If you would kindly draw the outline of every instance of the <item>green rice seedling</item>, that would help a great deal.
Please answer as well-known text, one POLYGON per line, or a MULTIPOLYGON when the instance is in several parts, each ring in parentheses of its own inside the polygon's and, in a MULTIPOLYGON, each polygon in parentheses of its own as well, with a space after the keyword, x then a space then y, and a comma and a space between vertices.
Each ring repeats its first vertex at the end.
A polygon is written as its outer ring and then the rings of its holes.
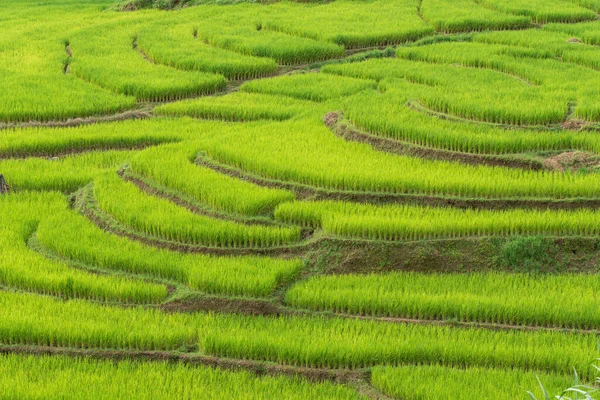
POLYGON ((537 23, 560 22, 576 22, 596 19, 597 15, 593 11, 565 1, 554 0, 475 0, 480 4, 504 12, 531 17, 533 21, 537 23))
POLYGON ((28 248, 27 242, 35 224, 48 215, 66 213, 66 200, 57 193, 23 193, 0 197, 0 210, 4 226, 0 234, 0 245, 2 252, 0 259, 0 283, 7 287, 67 298, 84 298, 99 301, 116 301, 130 303, 160 303, 167 297, 167 291, 164 285, 151 284, 122 278, 91 274, 87 272, 76 270, 63 263, 50 260, 28 248))
POLYGON ((448 33, 494 29, 506 30, 511 29, 521 29, 530 26, 530 18, 523 16, 516 16, 507 14, 486 8, 474 2, 466 0, 424 0, 421 4, 420 11, 424 19, 435 27, 436 31, 448 33))
POLYGON ((181 140, 181 136, 173 131, 173 123, 166 121, 151 121, 124 121, 111 123, 87 125, 65 128, 30 128, 9 130, 0 134, 0 157, 7 158, 14 157, 49 156, 81 151, 105 150, 123 148, 127 149, 141 146, 162 144, 181 140))
POLYGON ((153 111, 158 115, 178 117, 183 116, 188 116, 196 118, 211 119, 240 122, 260 120, 286 120, 316 108, 315 103, 283 96, 255 93, 236 92, 224 96, 206 97, 165 104, 158 107, 153 111))
POLYGON ((483 198, 546 198, 561 199, 581 197, 597 198, 599 181, 594 174, 581 174, 540 171, 529 171, 497 167, 469 166, 453 162, 432 161, 380 152, 365 144, 347 142, 331 133, 319 120, 299 120, 279 123, 259 124, 252 126, 232 126, 230 130, 223 129, 220 136, 208 136, 202 139, 202 146, 210 158, 219 162, 269 179, 296 183, 339 191, 353 191, 387 193, 404 193, 483 198))
POLYGON ((600 141, 596 133, 589 131, 557 131, 526 129, 512 129, 457 120, 453 121, 438 118, 414 107, 410 101, 409 92, 415 85, 408 83, 401 84, 397 83, 384 92, 366 91, 343 100, 344 115, 355 125, 372 134, 422 146, 475 154, 509 154, 530 152, 578 150, 594 153, 600 152, 600 141))
POLYGON ((95 360, 87 358, 70 358, 63 356, 28 356, 10 354, 0 356, 0 370, 6 377, 0 384, 0 392, 9 393, 15 397, 33 397, 38 395, 47 399, 66 399, 70 400, 96 398, 108 398, 122 400, 134 398, 142 400, 164 400, 190 398, 200 398, 208 400, 273 398, 322 400, 329 399, 363 399, 353 389, 327 382, 315 383, 300 379, 281 376, 258 376, 247 371, 230 371, 202 366, 194 366, 156 361, 150 362, 95 360))
POLYGON ((478 236, 534 235, 579 236, 593 236, 599 233, 598 225, 600 214, 594 210, 583 209, 571 211, 561 210, 530 210, 526 209, 492 210, 482 210, 447 208, 435 208, 407 205, 378 206, 344 202, 307 202, 284 203, 275 210, 275 218, 282 221, 309 226, 320 226, 327 232, 345 237, 378 240, 413 240, 478 236))
POLYGON ((358 368, 379 365, 397 365, 401 363, 436 363, 449 366, 470 365, 474 367, 520 368, 562 373, 576 367, 582 379, 591 379, 595 373, 588 363, 597 351, 597 339, 595 334, 569 333, 557 331, 506 331, 431 325, 410 325, 335 318, 307 317, 256 317, 236 315, 163 313, 155 309, 109 307, 76 300, 58 301, 29 294, 0 292, 0 342, 6 344, 47 345, 65 347, 113 349, 172 350, 198 345, 202 353, 215 356, 268 361, 299 366, 338 368, 358 368))
POLYGON ((54 190, 67 193, 72 192, 92 182, 94 177, 107 171, 114 171, 129 159, 132 153, 131 151, 118 151, 95 152, 63 157, 58 160, 41 158, 11 159, 0 161, 0 169, 13 190, 54 190))
POLYGON ((299 283, 286 293, 286 302, 296 308, 375 316, 417 319, 434 319, 458 321, 584 329, 600 329, 599 305, 594 305, 594 294, 600 290, 600 279, 594 275, 541 275, 498 273, 436 274, 405 272, 394 272, 377 275, 349 275, 316 277, 299 283))
POLYGON ((81 80, 69 73, 69 60, 65 52, 65 45, 59 38, 75 24, 85 25, 85 15, 90 15, 90 6, 82 4, 75 12, 72 7, 69 11, 63 7, 59 12, 61 18, 56 18, 58 7, 55 1, 52 5, 38 5, 35 11, 30 8, 31 4, 6 2, 8 9, 2 9, 1 25, 3 33, 0 37, 0 84, 3 93, 0 99, 0 122, 16 122, 62 120, 83 116, 109 114, 135 106, 135 98, 113 93, 97 86, 81 80), (36 24, 23 23, 26 18, 36 19, 36 24), (13 19, 8 18, 11 8, 17 10, 13 19))
POLYGON ((318 101, 323 101, 353 94, 366 89, 375 88, 375 82, 331 75, 312 73, 300 73, 274 78, 268 78, 245 83, 241 88, 242 91, 276 95, 283 95, 305 100, 318 101))
POLYGON ((61 256, 68 259, 107 270, 123 271, 134 274, 140 274, 175 281, 208 294, 223 295, 265 297, 270 296, 279 285, 291 281, 300 271, 302 264, 299 260, 286 260, 261 257, 216 257, 192 254, 185 254, 158 249, 104 232, 83 217, 71 212, 46 217, 41 220, 36 232, 37 238, 44 247, 61 256))
MULTIPOLYGON (((364 66, 352 64, 325 67, 323 71, 354 77, 358 75, 364 78, 378 78, 376 70, 381 69, 380 78, 388 77, 404 79, 421 85, 414 87, 414 98, 432 111, 449 114, 462 118, 502 124, 529 125, 558 123, 564 120, 568 101, 575 97, 575 92, 561 87, 556 88, 533 86, 523 80, 507 74, 485 69, 465 68, 455 65, 433 65, 429 63, 401 60, 368 60, 364 66), (365 74, 360 70, 369 69, 375 72, 365 74), (494 87, 493 94, 488 88, 494 87)), ((420 52, 423 47, 442 47, 453 48, 454 43, 441 43, 437 45, 407 48, 411 55, 420 52)), ((469 43, 455 43, 463 46, 469 43)))
POLYGON ((263 28, 311 38, 319 40, 331 41, 349 48, 376 46, 383 46, 412 41, 433 33, 433 29, 419 18, 417 11, 419 2, 415 0, 400 0, 394 1, 374 0, 358 3, 354 1, 342 0, 329 3, 308 6, 286 2, 271 7, 277 11, 274 15, 270 15, 264 20, 263 28))
POLYGON ((344 53, 344 47, 335 44, 263 29, 261 24, 256 24, 255 19, 248 18, 249 13, 240 18, 240 14, 225 15, 222 13, 211 20, 203 20, 201 24, 195 26, 196 31, 199 39, 213 46, 251 56, 271 58, 284 65, 294 65, 341 57, 344 53))
POLYGON ((130 165, 133 172, 178 192, 213 209, 221 211, 249 216, 273 213, 273 209, 280 203, 293 200, 295 195, 287 191, 265 188, 221 174, 205 167, 198 166, 193 164, 199 149, 188 141, 180 145, 155 147, 141 152, 131 159, 130 165))
POLYGON ((209 94, 224 89, 226 82, 224 76, 195 71, 183 71, 161 65, 153 64, 145 59, 136 47, 135 30, 135 23, 131 26, 122 21, 115 23, 109 23, 97 26, 91 29, 81 31, 70 39, 73 56, 70 66, 72 73, 85 80, 120 93, 135 97, 139 100, 161 101, 182 98, 196 95, 209 94))
POLYGON ((246 225, 217 219, 195 214, 166 200, 147 195, 131 183, 120 180, 116 174, 103 175, 94 181, 94 195, 103 210, 122 224, 147 235, 155 236, 167 240, 202 246, 239 247, 255 248, 281 246, 295 242, 300 239, 300 232, 299 228, 275 227, 256 225, 246 225))
POLYGON ((387 367, 374 367, 371 380, 374 386, 385 394, 394 398, 408 398, 450 400, 470 400, 475 395, 480 398, 504 400, 527 399, 526 389, 537 387, 536 376, 548 383, 548 387, 551 392, 555 392, 572 383, 573 378, 567 375, 549 374, 537 371, 526 371, 515 369, 462 368, 450 368, 438 365, 419 365, 415 366, 387 367))
POLYGON ((161 64, 188 71, 201 71, 224 75, 226 78, 236 80, 262 77, 276 72, 278 66, 274 59, 244 55, 228 50, 212 47, 193 36, 193 29, 191 25, 185 24, 174 25, 174 21, 169 19, 146 27, 138 34, 137 45, 141 52, 155 63, 161 64))

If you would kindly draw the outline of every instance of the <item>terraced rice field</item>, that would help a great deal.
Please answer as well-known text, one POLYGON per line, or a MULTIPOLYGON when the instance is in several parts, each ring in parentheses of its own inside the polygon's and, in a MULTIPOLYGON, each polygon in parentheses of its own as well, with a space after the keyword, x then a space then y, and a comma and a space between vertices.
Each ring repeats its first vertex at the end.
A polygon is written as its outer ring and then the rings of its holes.
POLYGON ((0 10, 0 399, 500 399, 595 398, 600 318, 600 0, 336 0, 332 1, 86 0, 2 0, 0 10))

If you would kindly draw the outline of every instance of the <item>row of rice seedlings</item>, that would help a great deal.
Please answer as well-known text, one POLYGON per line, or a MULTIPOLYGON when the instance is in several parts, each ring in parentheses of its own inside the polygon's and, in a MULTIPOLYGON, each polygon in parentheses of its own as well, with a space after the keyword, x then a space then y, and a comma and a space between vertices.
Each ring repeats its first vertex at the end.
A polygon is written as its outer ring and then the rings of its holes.
POLYGON ((228 121, 243 122, 259 120, 286 120, 304 112, 316 108, 315 103, 283 96, 255 93, 235 92, 224 96, 205 97, 164 104, 154 109, 156 115, 179 117, 184 116, 207 119, 214 119, 228 121))
POLYGON ((133 184, 122 180, 115 174, 111 174, 98 177, 94 183, 94 194, 101 208, 107 213, 126 226, 149 235, 172 241, 195 245, 229 247, 264 247, 281 246, 295 242, 300 239, 300 230, 296 228, 285 228, 256 225, 246 225, 217 219, 195 214, 167 200, 147 195, 133 184))
POLYGON ((424 0, 421 4, 420 11, 425 21, 433 25, 438 32, 451 33, 470 31, 476 31, 492 29, 506 30, 513 29, 521 29, 531 25, 529 17, 510 15, 484 7, 472 1, 466 0, 424 0))
POLYGON ((552 331, 506 331, 431 325, 393 324, 362 320, 313 317, 276 317, 244 316, 232 314, 188 314, 164 313, 154 309, 109 307, 76 300, 60 301, 29 294, 0 292, 0 343, 87 348, 157 350, 174 350, 198 345, 203 354, 232 358, 262 360, 299 366, 334 368, 358 368, 379 365, 394 365, 407 363, 480 366, 488 367, 536 369, 567 374, 574 366, 585 380, 594 376, 595 371, 589 364, 597 352, 597 336, 593 334, 552 331))
POLYGON ((112 151, 94 152, 68 156, 56 160, 39 158, 11 159, 0 161, 0 170, 13 190, 54 190, 69 193, 90 183, 95 177, 108 171, 114 171, 133 155, 131 151, 112 151))
POLYGON ((598 31, 600 24, 597 20, 592 22, 588 22, 577 24, 549 24, 543 29, 550 31, 566 33, 579 39, 585 43, 592 45, 596 45, 600 44, 600 35, 598 31))
POLYGON ((234 126, 220 136, 203 139, 203 147, 211 158, 222 163, 271 179, 299 183, 332 190, 389 193, 403 193, 488 198, 546 198, 561 199, 582 197, 597 198, 600 182, 594 174, 580 174, 510 169, 501 167, 471 166, 453 162, 434 161, 379 152, 366 144, 347 142, 335 136, 318 119, 281 122, 254 126, 234 126))
MULTIPOLYGON (((570 29, 562 32, 563 24, 548 24, 542 29, 508 32, 490 32, 473 36, 472 41, 490 44, 498 44, 512 46, 499 48, 498 54, 504 54, 511 55, 517 58, 521 55, 526 58, 558 58, 562 61, 600 70, 600 56, 595 47, 581 43, 578 38, 572 36, 582 34, 576 28, 573 33, 569 33, 570 29)), ((548 80, 547 84, 569 84, 576 87, 583 87, 582 83, 574 86, 574 82, 583 83, 589 74, 582 76, 578 74, 571 74, 565 83, 562 79, 554 80, 548 80)))
POLYGON ((440 238, 476 236, 531 235, 541 234, 562 236, 593 235, 600 233, 600 213, 594 210, 583 209, 571 211, 561 210, 530 210, 526 209, 492 210, 457 209, 448 207, 436 208, 407 205, 376 206, 364 204, 341 202, 315 202, 306 201, 281 204, 274 213, 277 220, 308 226, 321 226, 327 232, 345 237, 380 240, 414 240, 440 238))
POLYGON ((495 9, 502 12, 531 17, 533 21, 537 23, 560 22, 576 22, 590 20, 595 20, 597 16, 596 12, 568 2, 559 0, 475 0, 481 5, 495 9))
POLYGON ((8 35, 0 37, 0 68, 3 72, 0 76, 0 85, 2 92, 0 99, 0 122, 16 122, 62 120, 82 116, 114 113, 135 106, 135 98, 117 94, 78 79, 72 75, 63 73, 62 67, 65 62, 64 44, 57 38, 59 29, 65 29, 64 25, 48 26, 44 30, 33 31, 30 25, 19 22, 3 25, 3 31, 12 33, 16 36, 8 35), (24 36, 31 40, 23 41, 24 36))
POLYGON ((181 136, 172 130, 173 124, 162 121, 123 121, 112 123, 86 125, 64 128, 45 128, 41 127, 11 130, 3 132, 0 136, 0 157, 22 157, 40 155, 50 155, 74 152, 120 148, 131 148, 143 145, 156 145, 181 140, 181 136))
POLYGON ((439 365, 417 365, 413 366, 385 367, 375 367, 372 372, 371 381, 374 386, 387 395, 399 399, 411 398, 422 399, 455 400, 470 400, 475 396, 479 398, 503 400, 526 399, 528 390, 537 395, 542 395, 537 378, 541 380, 550 394, 560 393, 563 389, 573 384, 573 377, 567 375, 551 374, 538 371, 525 371, 511 368, 503 369, 470 367, 466 368, 450 368, 439 365))
POLYGON ((168 400, 172 399, 199 398, 208 400, 231 399, 264 399, 275 398, 316 400, 363 399, 353 389, 328 382, 314 383, 296 378, 281 376, 259 376, 247 371, 230 371, 203 366, 196 366, 159 362, 96 360, 88 358, 77 358, 61 356, 29 356, 9 354, 0 356, 0 372, 5 378, 0 383, 0 393, 10 393, 13 398, 30 398, 36 394, 47 399, 67 399, 71 400, 92 398, 113 399, 168 400))
POLYGON ((415 144, 421 146, 437 148, 453 151, 480 154, 509 154, 530 152, 576 150, 600 153, 600 139, 596 133, 589 131, 552 131, 521 129, 510 129, 482 124, 447 120, 431 116, 410 106, 410 91, 415 85, 403 82, 397 82, 384 93, 364 92, 344 100, 344 113, 355 125, 373 134, 415 144))
MULTIPOLYGON (((575 97, 575 92, 561 87, 545 87, 531 86, 522 80, 512 76, 485 69, 462 68, 458 66, 438 65, 408 60, 370 60, 364 63, 326 66, 323 71, 349 76, 361 75, 365 78, 373 78, 378 73, 369 74, 369 69, 375 71, 379 69, 383 71, 383 77, 398 78, 425 85, 413 86, 414 97, 432 110, 464 118, 494 123, 521 125, 549 124, 562 122, 567 112, 567 103, 575 97)), ((399 51, 399 56, 403 57, 406 52, 412 54, 421 52, 423 48, 432 46, 418 46, 399 51)), ((380 90, 385 90, 385 86, 380 86, 380 90)), ((454 43, 442 43, 448 46, 454 43)))
POLYGON ((318 102, 350 95, 369 88, 374 89, 376 86, 375 82, 371 81, 317 73, 299 73, 273 78, 269 78, 247 82, 241 88, 242 91, 276 95, 281 95, 318 102))
POLYGON ((197 38, 193 36, 193 27, 187 24, 178 24, 173 27, 173 21, 168 20, 143 29, 139 34, 137 44, 139 49, 153 62, 189 71, 204 71, 224 75, 226 78, 236 80, 262 77, 276 72, 278 65, 272 58, 254 57, 210 46, 197 38))
POLYGON ((50 260, 29 249, 26 243, 39 220, 49 215, 65 212, 66 204, 64 197, 56 193, 27 193, 13 194, 0 198, 0 212, 2 216, 3 227, 0 233, 0 245, 2 252, 0 259, 0 283, 7 287, 67 298, 82 298, 100 301, 116 301, 128 303, 160 303, 167 297, 167 290, 165 286, 116 277, 98 275, 76 270, 61 262, 50 260))
POLYGON ((160 184, 190 197, 194 200, 203 203, 216 210, 248 216, 268 214, 280 203, 293 200, 294 196, 291 192, 261 187, 251 183, 233 178, 204 167, 198 166, 193 164, 198 152, 198 147, 189 142, 181 144, 162 146, 148 149, 139 153, 131 159, 130 165, 133 172, 151 179, 160 184))
POLYGON ((271 58, 284 65, 294 65, 334 58, 338 58, 344 55, 344 47, 334 44, 267 30, 250 22, 243 24, 214 20, 210 22, 206 21, 196 27, 198 38, 213 46, 251 56, 271 58))
POLYGON ((434 274, 410 272, 394 272, 378 275, 352 275, 316 277, 299 283, 286 293, 286 302, 296 308, 366 315, 391 317, 446 320, 536 326, 554 326, 563 328, 600 329, 600 317, 594 294, 600 290, 600 278, 595 275, 578 274, 533 276, 528 274, 493 273, 443 274, 434 274))
POLYGON ((261 257, 217 257, 202 255, 181 253, 158 249, 105 232, 83 217, 71 212, 66 212, 43 218, 36 231, 37 237, 42 245, 58 255, 75 261, 105 269, 145 275, 176 281, 208 294, 240 296, 269 297, 279 285, 291 281, 300 271, 302 264, 300 260, 286 260, 261 257))
POLYGON ((184 98, 194 95, 210 94, 225 88, 226 80, 224 76, 195 71, 183 71, 161 65, 154 64, 145 59, 138 49, 134 48, 134 29, 123 20, 116 23, 109 23, 98 25, 91 29, 84 29, 73 35, 70 41, 73 55, 70 67, 72 73, 83 79, 114 91, 135 97, 139 100, 161 101, 184 98))
POLYGON ((375 0, 366 2, 344 1, 339 1, 309 6, 286 2, 272 6, 272 13, 266 17, 262 25, 264 29, 274 30, 325 41, 330 41, 351 48, 391 45, 416 40, 422 37, 433 33, 433 29, 426 23, 420 19, 417 10, 419 2, 415 0, 397 0, 392 2, 383 0, 375 0))

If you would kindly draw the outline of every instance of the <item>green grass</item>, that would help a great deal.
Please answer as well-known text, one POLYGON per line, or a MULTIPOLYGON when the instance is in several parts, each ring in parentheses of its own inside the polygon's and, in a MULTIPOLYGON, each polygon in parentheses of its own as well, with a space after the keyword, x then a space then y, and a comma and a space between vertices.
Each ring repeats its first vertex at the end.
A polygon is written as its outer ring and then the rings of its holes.
POLYGON ((263 398, 310 399, 363 399, 354 390, 327 382, 319 383, 311 383, 305 380, 280 376, 267 376, 259 377, 247 371, 229 371, 202 366, 195 366, 162 362, 148 362, 95 360, 83 358, 70 358, 62 356, 38 356, 4 355, 0 357, 0 370, 6 377, 0 384, 0 391, 17 397, 76 400, 94 398, 127 399, 146 399, 201 398, 206 400, 263 398))

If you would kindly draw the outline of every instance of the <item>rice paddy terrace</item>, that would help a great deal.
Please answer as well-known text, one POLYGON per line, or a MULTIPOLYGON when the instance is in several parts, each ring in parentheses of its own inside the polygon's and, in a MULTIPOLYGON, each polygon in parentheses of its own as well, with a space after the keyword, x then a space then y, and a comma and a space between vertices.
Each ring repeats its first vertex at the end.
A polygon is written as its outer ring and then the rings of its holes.
POLYGON ((0 7, 0 398, 57 399, 508 399, 545 398, 538 379, 552 396, 576 384, 594 385, 600 316, 600 0, 338 0, 329 2, 141 1, 120 4, 114 0, 2 0, 0 7))

